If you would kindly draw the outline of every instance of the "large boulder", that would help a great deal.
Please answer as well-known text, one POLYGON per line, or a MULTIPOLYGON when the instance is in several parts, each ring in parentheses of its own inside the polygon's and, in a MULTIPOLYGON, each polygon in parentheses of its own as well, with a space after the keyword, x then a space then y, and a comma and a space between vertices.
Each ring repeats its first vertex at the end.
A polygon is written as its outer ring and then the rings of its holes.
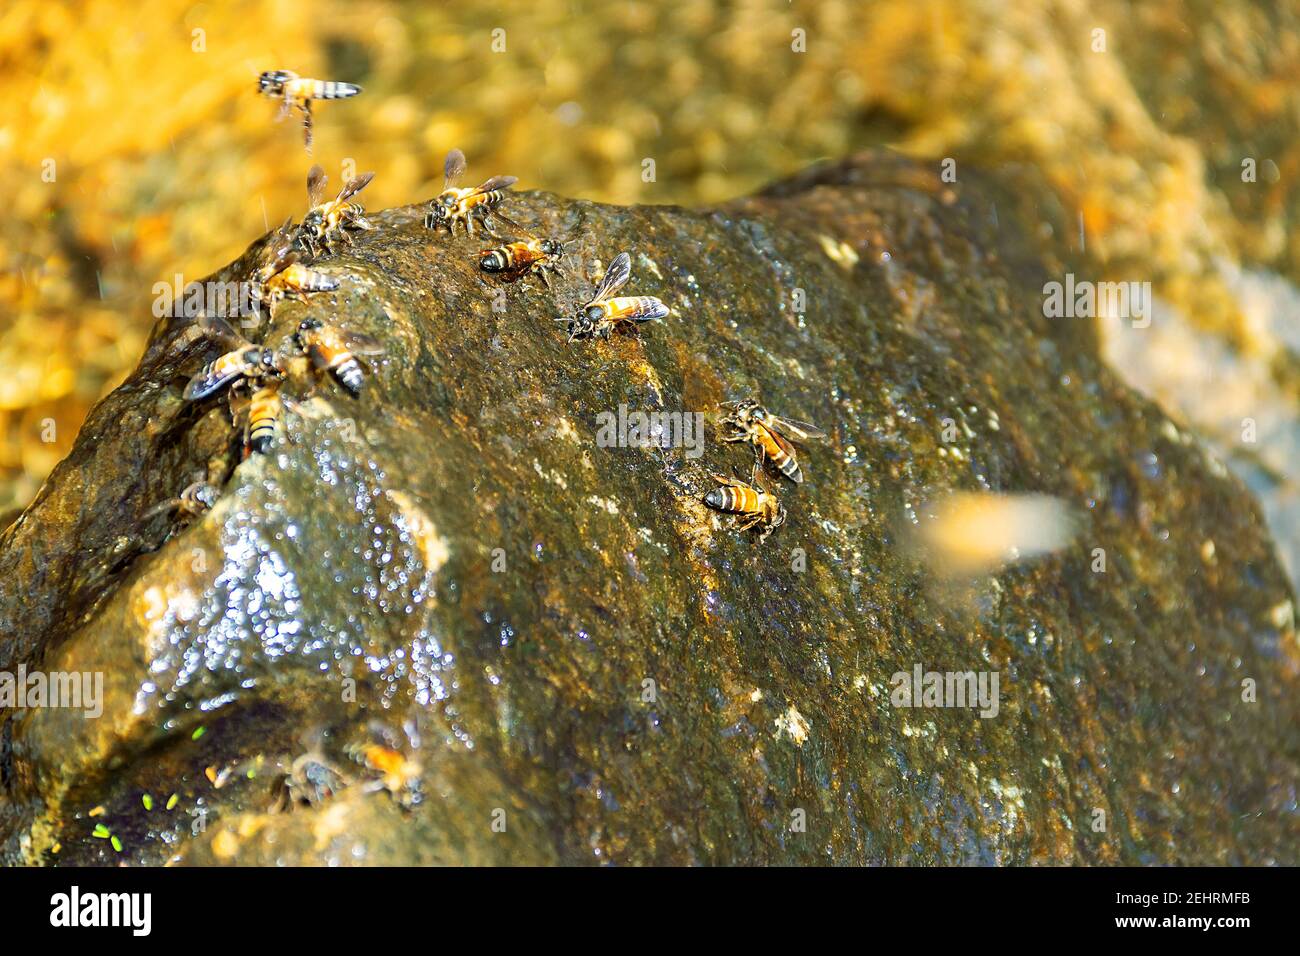
MULTIPOLYGON (((811 171, 760 195, 710 209, 605 206, 530 192, 507 200, 512 218, 577 241, 549 290, 533 278, 503 283, 478 270, 476 241, 426 231, 418 205, 372 214, 373 229, 319 268, 344 277, 340 291, 284 302, 255 336, 287 357, 285 433, 268 454, 243 455, 226 400, 184 401, 185 381, 221 351, 188 320, 163 320, 134 374, 91 413, 72 452, 0 540, 0 670, 103 674, 102 716, 51 706, 6 712, 0 736, 0 857, 10 862, 141 863, 1296 863, 1297 653, 1289 588, 1252 499, 1191 434, 1120 383, 1100 361, 1087 321, 1044 317, 1043 284, 1069 269, 1061 213, 1031 179, 939 181, 937 170, 879 153, 811 171), (908 531, 954 490, 1049 496, 1074 516, 1070 545, 947 585, 908 531), (702 504, 715 472, 747 476, 752 454, 714 432, 718 402, 752 397, 831 433, 800 453, 807 480, 772 485, 789 516, 763 543, 702 504), (632 253, 630 293, 660 296, 673 314, 632 334, 569 342, 555 317, 583 302, 593 258, 609 263, 620 249, 632 253), (374 335, 386 345, 358 398, 294 358, 293 331, 310 316, 374 335), (901 706, 895 674, 917 670, 999 676, 997 711, 901 706), (619 408, 706 413, 704 444, 687 448, 618 447, 598 438, 619 408), (158 507, 214 465, 224 484, 213 509, 187 523, 158 507), (340 775, 332 796, 312 786, 330 766, 340 775)), ((266 238, 213 279, 242 280, 267 259, 266 238)))

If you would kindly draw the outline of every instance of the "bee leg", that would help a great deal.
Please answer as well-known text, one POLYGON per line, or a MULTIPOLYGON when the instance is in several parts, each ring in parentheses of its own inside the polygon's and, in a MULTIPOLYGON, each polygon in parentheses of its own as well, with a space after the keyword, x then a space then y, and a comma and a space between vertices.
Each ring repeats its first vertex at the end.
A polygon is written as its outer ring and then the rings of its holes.
POLYGON ((473 225, 474 217, 472 213, 465 217, 465 224, 468 238, 473 238, 473 225))
POLYGON ((313 131, 312 109, 310 100, 303 99, 299 104, 303 114, 303 124, 306 150, 309 155, 312 151, 313 131))
POLYGON ((275 122, 282 122, 285 118, 289 116, 293 105, 292 99, 286 93, 281 102, 275 118, 275 122))
POLYGON ((549 291, 550 283, 545 268, 538 266, 534 270, 549 291))

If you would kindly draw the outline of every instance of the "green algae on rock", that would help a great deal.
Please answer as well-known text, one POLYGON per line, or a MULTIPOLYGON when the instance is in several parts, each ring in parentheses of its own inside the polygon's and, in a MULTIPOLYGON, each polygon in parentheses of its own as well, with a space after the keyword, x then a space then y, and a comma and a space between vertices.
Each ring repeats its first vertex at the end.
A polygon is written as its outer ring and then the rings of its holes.
MULTIPOLYGON (((0 741, 0 842, 5 860, 53 863, 1296 863, 1298 676, 1291 592, 1251 497, 1194 439, 1103 367, 1087 324, 1044 318, 1040 290, 1060 266, 1054 206, 1045 191, 964 173, 960 185, 940 184, 930 168, 872 153, 715 208, 609 207, 530 192, 509 199, 510 216, 549 234, 579 236, 567 276, 505 284, 477 269, 477 244, 424 230, 420 205, 371 214, 376 229, 317 266, 345 278, 338 291, 282 304, 262 340, 283 349, 304 318, 334 320, 385 342, 358 398, 291 362, 285 435, 270 454, 239 459, 226 405, 182 402, 183 383, 213 353, 187 322, 162 322, 135 373, 92 412, 72 452, 0 541, 0 669, 104 673, 103 717, 50 708, 7 712, 0 741), (789 517, 761 547, 703 506, 713 471, 744 476, 753 456, 710 435, 703 454, 597 443, 598 416, 620 408, 715 413, 718 402, 751 397, 826 428, 832 440, 802 455, 806 481, 776 488, 789 517), (1042 493, 1066 502, 1081 516, 1071 547, 980 579, 971 607, 948 603, 902 540, 929 500, 953 490, 1042 493), (659 296, 673 314, 630 335, 569 343, 557 322, 590 292, 589 275, 623 249, 632 253, 633 293, 659 296), (996 717, 963 708, 905 709, 891 703, 891 677, 917 669, 998 674, 996 717), (321 803, 275 814, 274 783, 311 746, 349 781, 321 803), (182 528, 149 510, 203 474, 213 459, 232 465, 216 507, 182 528), (354 758, 376 736, 418 766, 417 795, 405 807, 354 758), (143 809, 141 794, 174 794, 163 808, 143 809), (120 839, 121 853, 92 835, 98 824, 120 839)), ((261 242, 214 279, 244 278, 263 255, 261 242)))

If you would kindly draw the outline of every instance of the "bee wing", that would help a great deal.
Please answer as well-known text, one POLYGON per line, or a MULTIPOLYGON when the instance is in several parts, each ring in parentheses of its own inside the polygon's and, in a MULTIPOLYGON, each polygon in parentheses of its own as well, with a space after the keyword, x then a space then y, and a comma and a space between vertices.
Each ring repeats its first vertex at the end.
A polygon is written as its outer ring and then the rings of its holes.
POLYGON ((386 351, 385 346, 377 339, 367 334, 348 330, 340 330, 339 334, 341 340, 348 350, 358 355, 379 355, 386 351))
POLYGON ((277 229, 267 247, 269 251, 265 264, 258 275, 267 279, 302 258, 295 246, 297 235, 292 226, 292 217, 289 217, 282 226, 277 229))
POLYGON ((608 297, 620 289, 628 280, 630 276, 630 257, 628 253, 622 251, 610 264, 592 297, 591 303, 597 303, 608 297))
POLYGON ((292 214, 286 218, 286 219, 273 233, 272 243, 277 245, 292 242, 295 232, 292 214))
POLYGON ((491 178, 478 186, 469 195, 476 195, 500 189, 504 189, 512 185, 517 181, 517 177, 511 176, 497 176, 491 178))
POLYGON ((307 186, 310 208, 314 208, 324 202, 325 191, 328 181, 328 176, 320 165, 316 164, 308 171, 307 186))
POLYGON ((337 202, 341 202, 345 201, 365 188, 374 177, 375 173, 371 171, 362 174, 354 178, 344 185, 339 194, 337 202))
POLYGON ((232 351, 250 346, 247 339, 235 330, 225 319, 218 316, 205 314, 198 318, 197 325, 203 335, 232 351))
POLYGON ((242 363, 236 362, 222 363, 218 362, 204 368, 188 382, 183 394, 185 400, 198 400, 213 394, 240 375, 243 369, 242 363))
POLYGON ((464 172, 466 168, 466 159, 461 149, 452 149, 447 155, 444 165, 444 190, 451 188, 464 172))
POLYGON ((826 438, 826 433, 810 423, 769 414, 768 417, 771 423, 776 426, 776 429, 768 429, 774 433, 777 429, 796 440, 803 441, 826 438))
POLYGON ((661 301, 654 297, 645 297, 653 300, 653 304, 640 308, 635 316, 635 321, 648 321, 665 318, 670 314, 669 308, 661 301))
POLYGON ((515 236, 526 239, 532 239, 537 238, 535 234, 530 231, 519 223, 503 213, 499 211, 493 211, 493 217, 500 220, 510 227, 515 231, 515 236))

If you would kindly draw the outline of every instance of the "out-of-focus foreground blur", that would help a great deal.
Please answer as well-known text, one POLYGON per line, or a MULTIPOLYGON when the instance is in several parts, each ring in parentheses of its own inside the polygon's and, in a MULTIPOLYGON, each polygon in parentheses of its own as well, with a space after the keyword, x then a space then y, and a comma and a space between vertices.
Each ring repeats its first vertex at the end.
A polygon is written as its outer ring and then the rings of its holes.
POLYGON ((1293 285, 1300 273, 1294 207, 1300 163, 1300 17, 1270 4, 1069 0, 1016 4, 976 0, 782 0, 478 4, 258 1, 206 5, 173 0, 68 4, 10 0, 0 14, 0 172, 6 185, 0 284, 0 512, 24 505, 72 442, 88 408, 134 365, 151 324, 155 282, 198 279, 233 258, 267 227, 305 210, 304 173, 319 160, 337 184, 346 168, 378 172, 364 199, 372 209, 420 201, 439 189, 445 151, 459 145, 470 158, 469 178, 514 173, 521 186, 616 203, 706 203, 742 194, 814 161, 882 143, 936 161, 1036 167, 1079 218, 1079 244, 1099 279, 1151 281, 1158 299, 1151 328, 1102 323, 1107 352, 1128 378, 1206 435, 1260 493, 1285 553, 1300 536, 1288 466, 1300 449, 1294 353, 1300 346, 1293 285), (306 155, 297 118, 275 123, 275 104, 256 95, 256 74, 275 67, 364 86, 358 99, 317 104, 314 155, 306 155))

